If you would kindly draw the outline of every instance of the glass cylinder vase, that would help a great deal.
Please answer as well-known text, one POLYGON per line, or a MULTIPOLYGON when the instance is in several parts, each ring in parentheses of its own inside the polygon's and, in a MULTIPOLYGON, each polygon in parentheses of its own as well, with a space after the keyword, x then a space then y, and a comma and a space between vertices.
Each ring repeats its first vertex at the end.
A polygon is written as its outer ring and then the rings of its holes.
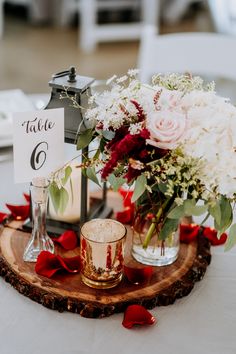
POLYGON ((155 266, 163 266, 171 264, 177 259, 179 251, 179 230, 178 225, 168 233, 166 238, 162 239, 161 231, 164 226, 164 217, 157 221, 156 214, 150 213, 141 213, 137 212, 135 216, 134 221, 132 227, 133 234, 132 249, 132 255, 139 263, 155 266))
POLYGON ((30 189, 31 194, 32 214, 32 219, 33 227, 31 236, 29 241, 24 252, 23 259, 27 262, 36 262, 37 258, 41 251, 48 251, 54 254, 54 246, 53 242, 48 235, 46 229, 46 219, 48 196, 48 190, 49 182, 44 178, 38 177, 33 179, 30 189))

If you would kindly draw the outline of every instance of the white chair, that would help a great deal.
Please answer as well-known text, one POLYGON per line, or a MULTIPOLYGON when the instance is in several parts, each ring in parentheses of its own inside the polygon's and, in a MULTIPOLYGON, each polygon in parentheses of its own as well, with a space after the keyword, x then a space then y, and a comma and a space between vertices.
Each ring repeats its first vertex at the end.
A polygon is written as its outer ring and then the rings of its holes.
POLYGON ((236 34, 236 26, 235 13, 236 4, 235 0, 208 0, 208 4, 211 15, 215 29, 218 33, 229 34, 236 34))
POLYGON ((140 22, 125 24, 122 23, 118 24, 109 24, 101 25, 97 23, 97 13, 99 9, 106 8, 123 8, 131 5, 132 1, 125 0, 102 0, 80 0, 80 19, 81 23, 80 30, 80 47, 86 52, 90 52, 94 50, 98 42, 104 42, 124 40, 132 40, 141 38, 142 24, 152 24, 157 30, 157 26, 159 15, 159 0, 140 0, 142 18, 140 22))
POLYGON ((151 24, 157 28, 158 28, 159 13, 160 0, 62 0, 61 17, 61 24, 66 24, 71 16, 76 10, 80 14, 79 45, 84 52, 90 52, 94 50, 98 42, 103 42, 141 39, 142 28, 143 24, 151 24), (123 24, 125 23, 109 24, 99 24, 97 19, 99 11, 103 10, 136 9, 141 7, 141 19, 139 22, 123 24))
POLYGON ((220 34, 210 33, 181 33, 162 35, 156 35, 155 30, 152 26, 147 26, 144 30, 140 46, 138 61, 138 66, 140 70, 140 79, 144 82, 150 82, 151 78, 154 73, 166 73, 170 72, 183 73, 188 71, 194 74, 203 75, 214 77, 236 80, 236 38, 220 34))

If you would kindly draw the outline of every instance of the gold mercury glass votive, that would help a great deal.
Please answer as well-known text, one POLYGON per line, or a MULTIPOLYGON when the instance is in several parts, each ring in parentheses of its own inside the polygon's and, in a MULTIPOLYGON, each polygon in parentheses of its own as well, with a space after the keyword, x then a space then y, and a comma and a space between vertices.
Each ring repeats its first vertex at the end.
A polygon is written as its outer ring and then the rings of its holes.
POLYGON ((82 266, 81 273, 82 281, 87 285, 94 288, 105 289, 114 287, 121 281, 123 273, 124 257, 124 247, 126 232, 125 226, 115 220, 109 219, 93 219, 93 220, 86 222, 81 229, 80 242, 80 247, 82 266))

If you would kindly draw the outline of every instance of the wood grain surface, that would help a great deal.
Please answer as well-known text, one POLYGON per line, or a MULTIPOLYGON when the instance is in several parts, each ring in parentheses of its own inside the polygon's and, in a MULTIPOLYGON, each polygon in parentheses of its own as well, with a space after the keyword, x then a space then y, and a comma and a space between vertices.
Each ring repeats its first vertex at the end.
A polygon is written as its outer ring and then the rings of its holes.
MULTIPOLYGON (((190 293, 196 281, 201 280, 211 259, 209 242, 204 238, 200 236, 197 241, 187 244, 181 244, 179 257, 172 265, 161 267, 154 267, 153 275, 145 284, 139 285, 135 285, 131 283, 124 277, 119 285, 115 288, 104 290, 92 289, 85 285, 81 280, 80 274, 59 274, 50 279, 37 275, 34 269, 36 264, 24 262, 22 256, 30 235, 27 233, 19 230, 20 223, 14 223, 9 226, 4 228, 0 237, 0 275, 15 288, 18 292, 47 307, 61 312, 68 311, 80 314, 81 316, 94 318, 108 316, 114 313, 123 312, 129 304, 140 304, 150 309, 156 306, 167 305, 172 304, 177 299, 187 295, 190 293)), ((131 238, 131 230, 129 227, 128 231, 125 254, 125 264, 134 267, 144 267, 130 256, 131 238)), ((64 251, 60 246, 56 246, 56 253, 67 257, 71 257, 79 254, 79 247, 72 251, 64 251)))

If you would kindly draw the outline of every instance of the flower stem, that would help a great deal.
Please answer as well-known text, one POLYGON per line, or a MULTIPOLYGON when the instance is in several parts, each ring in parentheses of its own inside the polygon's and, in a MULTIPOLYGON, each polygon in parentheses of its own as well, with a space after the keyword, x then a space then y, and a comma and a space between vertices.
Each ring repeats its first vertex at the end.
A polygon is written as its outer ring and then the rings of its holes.
POLYGON ((162 216, 169 201, 168 198, 162 205, 159 209, 156 215, 155 220, 156 221, 152 222, 147 232, 145 239, 143 243, 143 248, 146 249, 149 243, 156 228, 156 222, 157 224, 160 220, 161 216, 162 216))

